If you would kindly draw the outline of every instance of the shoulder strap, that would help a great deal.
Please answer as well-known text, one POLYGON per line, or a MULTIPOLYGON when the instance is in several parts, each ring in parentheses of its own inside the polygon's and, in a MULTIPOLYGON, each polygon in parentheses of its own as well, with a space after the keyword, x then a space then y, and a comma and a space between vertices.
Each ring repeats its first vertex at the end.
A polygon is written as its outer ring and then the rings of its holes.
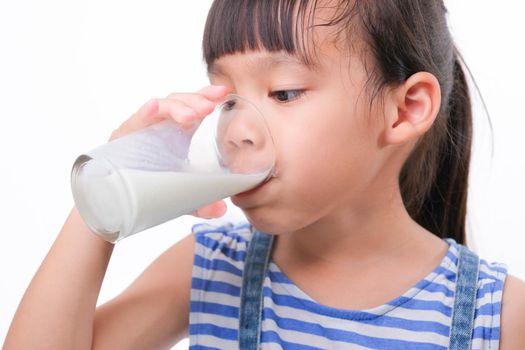
POLYGON ((451 331, 450 340, 450 350, 469 350, 471 347, 471 341, 474 324, 474 316, 476 303, 477 289, 477 283, 479 271, 479 257, 462 245, 458 245, 459 249, 459 258, 458 273, 456 285, 455 301, 453 310, 451 331))
POLYGON ((259 347, 262 311, 263 285, 274 236, 255 230, 249 244, 246 259, 244 265, 240 307, 239 330, 239 348, 245 350, 257 350, 259 347))

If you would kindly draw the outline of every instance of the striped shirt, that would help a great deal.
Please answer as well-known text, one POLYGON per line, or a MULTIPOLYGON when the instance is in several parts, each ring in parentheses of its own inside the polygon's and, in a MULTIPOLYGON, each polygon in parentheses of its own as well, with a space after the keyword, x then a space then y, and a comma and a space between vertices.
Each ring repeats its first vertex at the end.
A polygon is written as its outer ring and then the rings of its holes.
MULTIPOLYGON (((458 244, 452 239, 446 238, 449 248, 440 264, 422 280, 402 295, 383 305, 365 310, 343 310, 319 304, 300 289, 271 261, 264 281, 261 344, 263 350, 277 349, 304 350, 331 349, 446 350, 448 347, 458 265, 458 244)), ((196 242, 191 291, 189 339, 191 350, 237 349, 238 324, 242 273, 248 244, 252 235, 249 224, 214 226, 203 223, 193 227, 196 242)), ((477 285, 477 294, 472 349, 497 350, 499 346, 502 290, 507 273, 506 265, 480 260, 480 270, 477 285)))

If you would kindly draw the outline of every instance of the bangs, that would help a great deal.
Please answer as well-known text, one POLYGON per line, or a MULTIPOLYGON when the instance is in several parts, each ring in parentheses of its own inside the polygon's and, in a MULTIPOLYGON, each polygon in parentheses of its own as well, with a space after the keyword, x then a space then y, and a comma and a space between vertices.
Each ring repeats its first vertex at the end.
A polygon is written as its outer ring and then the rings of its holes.
POLYGON ((296 56, 304 63, 309 66, 313 65, 313 51, 308 49, 306 44, 312 26, 315 10, 307 12, 307 8, 315 9, 318 0, 215 0, 212 5, 208 14, 203 37, 203 57, 208 67, 217 59, 225 55, 254 50, 266 50, 270 52, 283 51, 288 54, 296 56), (307 30, 297 30, 303 27, 307 30))

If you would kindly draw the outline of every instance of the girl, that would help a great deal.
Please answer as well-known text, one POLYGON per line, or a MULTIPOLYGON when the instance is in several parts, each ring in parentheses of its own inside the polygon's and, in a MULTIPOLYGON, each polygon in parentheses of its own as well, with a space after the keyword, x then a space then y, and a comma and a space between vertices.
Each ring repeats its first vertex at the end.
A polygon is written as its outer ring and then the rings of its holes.
MULTIPOLYGON (((204 117, 228 92, 235 92, 255 102, 268 119, 277 150, 276 170, 271 180, 253 190, 232 197, 232 202, 243 210, 250 224, 215 227, 206 224, 194 225, 192 233, 164 253, 123 293, 95 310, 97 297, 114 246, 90 233, 74 208, 21 302, 6 339, 5 349, 78 349, 82 348, 135 349, 167 348, 189 334, 191 349, 416 349, 525 349, 525 305, 525 283, 507 274, 505 266, 481 260, 465 247, 465 221, 472 120, 467 84, 459 56, 446 25, 444 4, 439 0, 387 0, 383 1, 337 0, 216 0, 211 7, 202 45, 212 85, 194 93, 177 93, 149 101, 111 135, 113 139, 169 117, 181 123, 193 123, 204 117)), ((220 217, 226 208, 221 201, 195 212, 200 217, 220 217)))

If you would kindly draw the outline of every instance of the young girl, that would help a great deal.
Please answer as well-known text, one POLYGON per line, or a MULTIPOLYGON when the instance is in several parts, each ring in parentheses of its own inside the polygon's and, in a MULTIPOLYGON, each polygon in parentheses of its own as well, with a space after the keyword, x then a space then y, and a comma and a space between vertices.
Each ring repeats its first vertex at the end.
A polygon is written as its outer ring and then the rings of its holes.
MULTIPOLYGON (((178 93, 150 101, 113 133, 113 139, 169 117, 181 123, 197 123, 229 92, 235 92, 253 101, 267 117, 277 150, 276 170, 271 180, 253 190, 232 197, 232 202, 243 210, 250 223, 216 227, 203 223, 193 227, 193 232, 165 252, 122 294, 96 309, 97 296, 114 246, 91 234, 74 208, 51 250, 32 281, 18 309, 6 339, 5 349, 166 349, 189 334, 191 349, 460 349, 525 349, 525 283, 507 274, 504 265, 486 262, 465 248, 465 221, 472 124, 470 101, 465 75, 445 20, 445 9, 441 0, 387 0, 383 1, 315 0, 216 0, 211 7, 204 34, 203 49, 212 85, 194 93, 178 93)), ((194 213, 201 217, 220 217, 225 211, 225 202, 218 202, 194 213)))

